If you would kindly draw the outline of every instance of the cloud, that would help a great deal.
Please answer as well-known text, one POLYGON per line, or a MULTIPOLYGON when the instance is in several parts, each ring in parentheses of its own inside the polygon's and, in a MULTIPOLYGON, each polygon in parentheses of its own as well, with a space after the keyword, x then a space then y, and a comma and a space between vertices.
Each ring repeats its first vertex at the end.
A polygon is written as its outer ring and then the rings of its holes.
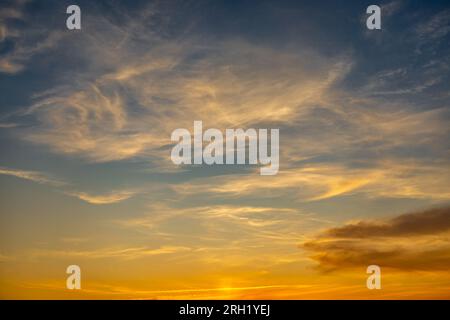
POLYGON ((118 191, 116 192, 112 192, 108 194, 98 195, 94 195, 83 192, 65 192, 65 194, 75 197, 86 202, 90 204, 94 204, 98 205, 109 204, 117 203, 129 199, 137 194, 137 192, 131 191, 118 191))
POLYGON ((405 161, 401 163, 397 160, 368 163, 365 167, 350 167, 338 164, 306 164, 302 166, 281 170, 276 176, 265 177, 249 174, 236 174, 217 177, 214 181, 208 178, 201 178, 182 183, 172 185, 173 190, 179 194, 188 196, 196 193, 200 190, 217 197, 238 198, 250 196, 259 197, 267 197, 283 195, 292 197, 299 201, 316 201, 344 195, 357 194, 363 194, 370 198, 380 197, 387 198, 425 198, 441 200, 446 200, 450 198, 450 192, 445 173, 449 170, 444 163, 437 163, 433 166, 428 167, 421 163, 409 162, 405 161))
POLYGON ((148 212, 144 215, 136 217, 123 218, 114 222, 125 229, 136 231, 155 241, 164 241, 176 245, 184 245, 188 244, 195 248, 191 253, 184 258, 185 263, 194 260, 210 265, 220 263, 226 253, 228 258, 226 262, 222 261, 222 265, 233 266, 251 266, 261 260, 265 260, 267 264, 278 265, 295 262, 303 259, 295 254, 295 245, 304 237, 298 233, 299 229, 305 232, 313 230, 318 225, 328 224, 329 222, 312 213, 292 208, 280 207, 281 208, 263 206, 209 205, 179 208, 174 205, 170 206, 164 203, 154 203, 148 208, 148 212))
MULTIPOLYGON (((77 59, 89 61, 89 68, 70 69, 70 75, 62 72, 60 86, 34 97, 34 101, 25 114, 25 118, 33 117, 37 126, 24 128, 19 133, 22 138, 34 143, 48 146, 53 152, 71 155, 95 162, 124 160, 140 157, 150 158, 159 165, 170 163, 169 153, 164 147, 171 144, 170 133, 180 127, 190 128, 195 120, 201 119, 206 126, 223 129, 242 126, 248 127, 263 122, 293 123, 314 105, 321 104, 328 99, 331 90, 351 69, 351 57, 345 54, 332 57, 321 55, 312 50, 284 51, 252 43, 244 39, 231 37, 222 41, 212 41, 209 45, 193 34, 180 39, 161 36, 155 29, 165 27, 146 24, 149 15, 157 15, 158 8, 149 6, 119 24, 102 16, 85 16, 83 23, 89 31, 89 36, 73 38, 71 44, 76 50, 72 53, 77 59)), ((51 54, 57 54, 61 48, 54 46, 48 48, 51 54)))
POLYGON ((447 270, 450 263, 450 207, 431 209, 419 212, 408 213, 383 221, 363 221, 351 223, 342 227, 332 228, 325 230, 312 239, 303 243, 302 248, 311 253, 311 258, 317 262, 322 270, 331 270, 343 268, 357 268, 373 264, 401 271, 415 270, 434 271, 442 271, 447 270))
MULTIPOLYGON (((312 49, 282 49, 253 43, 243 38, 229 37, 206 44, 194 35, 187 34, 181 39, 161 35, 166 25, 158 26, 145 24, 149 16, 160 16, 158 5, 153 5, 137 12, 135 17, 118 24, 113 20, 93 15, 82 22, 90 29, 89 37, 72 39, 77 49, 74 54, 83 61, 88 58, 89 69, 71 70, 70 77, 62 77, 61 85, 36 95, 24 116, 36 120, 33 126, 20 125, 16 133, 27 141, 49 147, 52 152, 80 158, 92 162, 124 161, 137 158, 149 161, 153 169, 175 172, 179 168, 170 161, 170 133, 177 128, 191 128, 194 120, 202 120, 205 128, 269 127, 280 128, 280 172, 266 185, 257 178, 231 173, 214 181, 208 178, 173 185, 174 190, 185 195, 194 193, 197 186, 216 196, 233 197, 273 194, 294 194, 300 201, 314 201, 358 193, 373 197, 448 199, 450 194, 444 173, 448 172, 448 157, 442 149, 448 135, 447 108, 425 110, 397 101, 386 101, 374 93, 398 90, 391 84, 408 75, 408 66, 399 66, 376 73, 359 92, 341 85, 355 67, 356 61, 349 51, 327 57, 312 49), (411 161, 411 152, 422 155, 411 161)), ((405 87, 419 93, 434 84, 434 75, 419 85, 405 87)), ((397 1, 389 3, 386 10, 394 12, 401 3, 397 1)))
MULTIPOLYGON (((97 195, 93 195, 85 192, 79 191, 63 191, 62 192, 67 195, 75 197, 88 203, 97 205, 117 203, 131 198, 137 194, 137 191, 125 190, 115 191, 105 194, 97 195)), ((0 175, 6 175, 15 177, 27 180, 54 187, 62 187, 67 185, 67 183, 63 181, 55 179, 44 173, 39 172, 35 171, 31 171, 15 169, 0 167, 0 175)))
POLYGON ((436 14, 430 18, 426 21, 419 24, 416 28, 416 32, 421 41, 430 42, 437 39, 444 38, 450 31, 450 25, 449 27, 450 19, 450 10, 445 10, 436 14))
POLYGON ((29 171, 25 170, 15 169, 0 167, 0 175, 7 175, 35 182, 42 184, 46 184, 54 186, 60 186, 64 184, 64 182, 56 180, 43 173, 35 171, 29 171))
POLYGON ((385 222, 373 221, 355 223, 340 227, 327 230, 327 235, 336 238, 361 238, 384 237, 394 237, 424 235, 433 234, 443 232, 450 230, 450 207, 430 209, 422 212, 409 213, 393 218, 385 222))
POLYGON ((123 99, 115 92, 107 93, 94 84, 84 90, 67 93, 67 96, 55 96, 42 100, 31 108, 28 113, 37 114, 43 125, 41 129, 33 134, 26 132, 25 138, 36 143, 50 145, 53 150, 59 153, 82 155, 86 158, 96 162, 104 162, 131 158, 141 153, 150 145, 164 142, 151 135, 151 131, 138 130, 138 124, 129 122, 128 113, 124 105, 123 99), (55 133, 60 132, 59 138, 55 133))
POLYGON ((10 5, 0 9, 0 43, 7 41, 7 40, 14 44, 11 50, 7 50, 0 55, 0 73, 15 74, 23 71, 31 58, 35 55, 49 50, 55 47, 65 34, 59 31, 53 31, 42 27, 42 24, 36 25, 35 22, 41 23, 43 20, 28 16, 24 8, 29 1, 13 1, 10 5), (20 26, 16 23, 10 23, 19 20, 20 26))
MULTIPOLYGON (((39 125, 23 133, 23 137, 32 142, 49 146, 53 151, 82 157, 95 162, 122 160, 143 156, 170 161, 168 152, 160 149, 170 144, 170 133, 178 127, 191 128, 194 120, 202 119, 205 126, 220 128, 247 126, 266 121, 290 122, 307 111, 309 104, 317 103, 324 98, 326 90, 346 72, 348 65, 337 59, 327 61, 309 54, 310 64, 318 67, 314 70, 306 66, 305 62, 293 54, 281 54, 269 48, 260 48, 239 41, 217 44, 220 48, 207 48, 214 52, 202 60, 186 63, 187 57, 195 52, 196 42, 164 45, 131 64, 115 66, 117 71, 96 75, 96 81, 81 84, 81 88, 60 90, 47 97, 41 97, 26 113, 37 118, 39 125), (244 58, 239 59, 238 54, 242 54, 244 58)), ((127 56, 133 53, 117 53, 127 56)))
POLYGON ((149 207, 149 214, 146 216, 128 219, 124 221, 118 221, 119 224, 129 227, 146 228, 153 229, 157 227, 168 220, 172 220, 189 218, 193 218, 203 222, 209 223, 209 220, 226 221, 233 224, 237 227, 249 227, 249 228, 273 226, 279 224, 283 224, 284 219, 288 220, 296 216, 302 216, 308 219, 308 215, 302 214, 298 210, 290 208, 282 208, 255 206, 212 205, 208 206, 201 206, 182 208, 171 207, 164 204, 154 204, 149 207))

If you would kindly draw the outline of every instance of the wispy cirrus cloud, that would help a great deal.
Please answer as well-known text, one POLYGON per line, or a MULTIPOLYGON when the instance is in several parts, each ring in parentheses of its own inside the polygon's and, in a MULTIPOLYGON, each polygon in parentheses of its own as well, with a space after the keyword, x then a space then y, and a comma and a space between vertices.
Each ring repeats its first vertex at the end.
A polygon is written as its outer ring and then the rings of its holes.
MULTIPOLYGON (((146 25, 147 18, 159 16, 158 5, 151 5, 120 25, 104 17, 96 19, 87 17, 83 23, 91 27, 90 36, 76 39, 77 53, 81 59, 88 57, 92 68, 70 73, 77 85, 63 85, 36 96, 24 115, 36 119, 36 125, 21 128, 15 132, 25 140, 48 147, 54 152, 81 158, 93 162, 121 161, 139 158, 148 160, 155 169, 175 169, 170 160, 170 132, 179 127, 191 128, 193 121, 201 119, 206 127, 222 128, 271 126, 281 128, 281 171, 271 182, 274 193, 294 190, 299 199, 318 200, 361 192, 372 196, 409 197, 449 199, 448 188, 439 171, 448 167, 447 157, 441 146, 447 140, 448 128, 445 120, 448 114, 448 108, 438 108, 424 111, 397 101, 387 101, 380 95, 372 94, 392 89, 392 82, 408 74, 408 65, 384 70, 368 78, 366 85, 356 91, 341 85, 355 67, 355 60, 350 51, 327 57, 311 49, 298 51, 282 50, 255 44, 240 38, 230 38, 207 45, 194 36, 176 37, 162 36, 152 28, 166 28, 166 26, 146 25), (429 150, 434 159, 422 159, 412 162, 407 155, 415 152, 424 154, 423 149, 429 150), (305 160, 311 160, 311 164, 304 165, 305 160), (132 34, 141 34, 137 40, 132 34), (104 30, 115 30, 105 34, 104 30)), ((252 177, 236 175, 232 172, 228 176, 219 178, 217 184, 207 179, 172 186, 177 191, 187 195, 191 185, 204 185, 207 192, 226 197, 271 192, 252 177)), ((389 5, 398 9, 399 1, 389 5)), ((79 198, 90 199, 87 195, 80 194, 79 198)), ((432 86, 430 81, 421 85, 432 86)))
MULTIPOLYGON (((163 45, 132 64, 115 66, 117 71, 95 75, 96 80, 82 84, 80 89, 63 89, 56 94, 41 98, 28 109, 27 115, 34 115, 40 122, 39 127, 24 131, 22 136, 27 140, 48 146, 55 152, 75 155, 96 162, 130 159, 139 156, 147 156, 168 161, 170 156, 160 148, 172 143, 169 134, 178 127, 191 127, 195 119, 202 119, 206 126, 221 128, 236 126, 249 126, 263 122, 289 123, 306 112, 312 104, 325 100, 326 91, 347 72, 350 64, 346 57, 326 60, 305 52, 310 58, 309 64, 318 67, 313 69, 295 55, 287 53, 280 54, 269 48, 260 48, 241 41, 219 44, 220 48, 196 48, 195 39, 179 44, 163 45), (211 51, 210 55, 198 61, 185 61, 198 50, 211 51), (238 59, 238 54, 243 54, 244 58, 238 59), (293 70, 288 64, 296 66, 293 70)), ((133 54, 125 51, 124 56, 133 54)))
POLYGON ((5 175, 12 176, 23 179, 43 184, 46 184, 54 186, 61 186, 65 184, 63 181, 59 181, 55 179, 44 173, 34 171, 15 169, 10 168, 0 167, 0 175, 5 175))
POLYGON ((162 224, 169 220, 183 219, 187 218, 196 219, 202 223, 214 220, 219 221, 227 221, 237 226, 253 228, 280 225, 284 225, 284 220, 289 220, 294 217, 300 216, 306 220, 312 217, 293 208, 278 208, 274 207, 254 206, 215 205, 180 208, 166 205, 162 203, 153 204, 148 208, 149 214, 141 217, 117 221, 118 224, 128 227, 141 228, 156 229, 162 224))
POLYGON ((25 0, 11 1, 6 5, 0 9, 0 43, 4 43, 8 41, 14 44, 12 48, 4 51, 0 55, 0 73, 12 74, 16 74, 24 70, 30 59, 35 55, 50 50, 56 46, 60 40, 64 37, 64 33, 56 30, 49 30, 38 24, 39 19, 36 20, 27 13, 26 6, 33 1, 25 0), (13 23, 19 21, 21 23, 13 23))
POLYGON ((150 206, 147 213, 141 216, 115 220, 116 224, 131 231, 136 231, 154 241, 162 242, 177 246, 190 244, 194 250, 179 258, 181 263, 190 263, 195 260, 201 265, 213 265, 219 263, 223 266, 231 267, 244 266, 250 267, 258 264, 263 259, 267 265, 280 265, 298 262, 305 258, 297 256, 295 250, 296 244, 304 237, 298 231, 314 230, 317 225, 326 225, 331 223, 312 213, 285 207, 218 205, 183 207, 170 206, 164 203, 156 203, 150 206), (223 261, 224 256, 228 256, 227 261, 223 261))
POLYGON ((70 184, 65 181, 56 179, 47 174, 41 172, 0 167, 0 175, 4 175, 11 176, 30 181, 58 188, 63 193, 70 196, 75 197, 90 204, 99 205, 117 203, 131 198, 139 193, 138 191, 124 190, 115 191, 104 194, 92 194, 81 191, 65 190, 70 184))
POLYGON ((438 13, 434 15, 430 18, 423 22, 418 25, 415 30, 417 34, 421 41, 425 41, 429 43, 434 40, 443 38, 450 33, 450 25, 449 27, 450 19, 450 10, 446 10, 438 13))
POLYGON ((173 190, 179 194, 187 196, 194 194, 200 189, 213 196, 239 198, 248 196, 263 197, 269 197, 281 194, 295 198, 300 201, 316 201, 349 194, 362 194, 368 197, 405 198, 420 198, 442 200, 448 200, 450 196, 446 175, 442 175, 443 172, 448 172, 445 163, 438 163, 429 167, 419 163, 411 162, 399 162, 398 160, 377 162, 369 166, 356 168, 335 164, 305 164, 298 167, 279 171, 278 175, 271 177, 263 177, 267 183, 261 183, 261 177, 253 175, 229 175, 218 177, 213 181, 206 178, 200 178, 187 182, 172 185, 173 190))

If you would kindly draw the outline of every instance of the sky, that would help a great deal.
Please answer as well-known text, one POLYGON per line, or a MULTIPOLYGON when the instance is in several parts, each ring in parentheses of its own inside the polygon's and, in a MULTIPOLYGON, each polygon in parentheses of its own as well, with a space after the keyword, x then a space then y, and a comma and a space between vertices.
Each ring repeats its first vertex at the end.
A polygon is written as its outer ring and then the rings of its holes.
POLYGON ((450 7, 446 1, 393 0, 376 2, 381 8, 381 31, 366 28, 368 1, 75 1, 81 10, 81 30, 66 29, 66 9, 74 1, 1 0, 0 13, 0 299, 450 299, 450 159, 449 154, 450 84, 450 7), (259 165, 175 165, 171 160, 171 132, 180 127, 192 131, 194 121, 201 120, 204 128, 279 128, 280 169, 277 175, 261 176, 259 165), (81 270, 81 290, 66 289, 66 267, 77 264, 81 270), (382 290, 367 290, 368 265, 380 265, 382 290))

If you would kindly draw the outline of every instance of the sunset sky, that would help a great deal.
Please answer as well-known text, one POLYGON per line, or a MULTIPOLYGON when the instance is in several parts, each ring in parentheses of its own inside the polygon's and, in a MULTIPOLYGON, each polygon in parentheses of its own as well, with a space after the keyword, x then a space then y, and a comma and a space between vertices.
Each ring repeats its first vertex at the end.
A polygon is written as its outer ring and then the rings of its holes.
POLYGON ((450 299, 450 6, 448 1, 193 1, 70 1, 0 1, 0 299, 450 299), (280 128, 280 168, 277 175, 260 176, 259 165, 173 165, 171 132, 180 127, 192 131, 195 119, 203 121, 203 128, 280 128), (366 29, 366 7, 377 3, 382 9, 382 30, 366 29), (81 266, 82 290, 66 289, 66 267, 73 264, 81 266), (81 30, 66 29, 66 8, 73 3, 81 8, 81 30), (382 290, 366 289, 366 267, 380 265, 382 290))

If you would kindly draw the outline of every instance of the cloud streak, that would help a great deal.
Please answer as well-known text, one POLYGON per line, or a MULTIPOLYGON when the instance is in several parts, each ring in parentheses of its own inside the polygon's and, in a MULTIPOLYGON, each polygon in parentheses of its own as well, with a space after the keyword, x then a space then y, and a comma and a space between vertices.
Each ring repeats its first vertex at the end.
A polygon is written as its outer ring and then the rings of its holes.
MULTIPOLYGON (((131 198, 139 193, 138 191, 124 190, 115 191, 105 194, 91 194, 80 191, 68 191, 62 190, 63 193, 69 196, 75 197, 90 204, 99 205, 108 204, 112 204, 124 201, 131 198)), ((0 175, 12 176, 18 178, 54 187, 60 188, 69 185, 67 182, 55 179, 46 174, 41 172, 8 168, 0 167, 0 175)))
POLYGON ((56 180, 45 174, 40 172, 34 171, 29 171, 25 170, 15 169, 0 167, 0 175, 6 175, 15 177, 35 182, 42 184, 47 184, 53 186, 60 186, 64 185, 64 182, 56 180))

